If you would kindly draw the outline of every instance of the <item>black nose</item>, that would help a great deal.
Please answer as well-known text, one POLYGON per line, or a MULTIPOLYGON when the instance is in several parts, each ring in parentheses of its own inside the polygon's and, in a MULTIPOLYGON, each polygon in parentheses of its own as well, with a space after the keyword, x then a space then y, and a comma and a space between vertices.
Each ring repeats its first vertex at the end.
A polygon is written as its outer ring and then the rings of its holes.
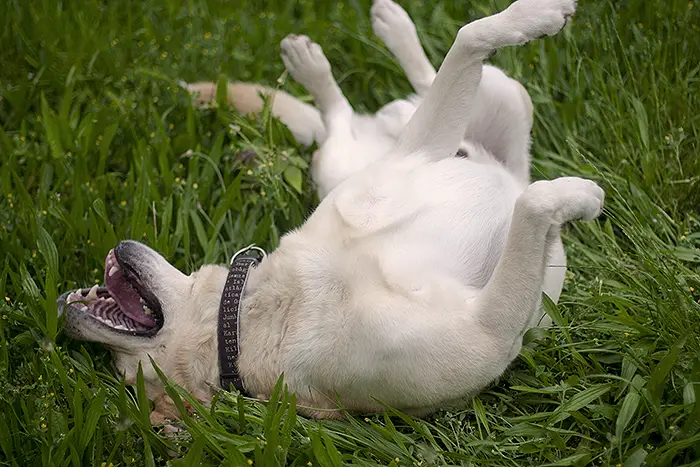
POLYGON ((120 254, 129 255, 134 254, 134 252, 145 247, 146 246, 137 241, 131 240, 125 240, 118 243, 114 249, 115 250, 115 254, 120 255, 120 254))
POLYGON ((145 245, 139 242, 132 240, 125 240, 118 243, 114 250, 115 256, 120 266, 123 269, 134 276, 139 277, 139 265, 142 264, 150 249, 145 245))

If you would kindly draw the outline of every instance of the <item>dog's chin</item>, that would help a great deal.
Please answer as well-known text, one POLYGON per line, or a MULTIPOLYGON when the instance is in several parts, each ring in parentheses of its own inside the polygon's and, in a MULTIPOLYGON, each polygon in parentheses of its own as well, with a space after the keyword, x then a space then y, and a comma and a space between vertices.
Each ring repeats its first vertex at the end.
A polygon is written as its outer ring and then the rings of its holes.
POLYGON ((163 328, 164 318, 161 303, 152 287, 144 262, 148 260, 132 248, 124 247, 120 244, 108 254, 105 260, 105 286, 79 289, 62 294, 57 301, 58 313, 66 315, 66 333, 76 339, 100 342, 109 344, 115 338, 129 336, 144 338, 153 338, 163 328))

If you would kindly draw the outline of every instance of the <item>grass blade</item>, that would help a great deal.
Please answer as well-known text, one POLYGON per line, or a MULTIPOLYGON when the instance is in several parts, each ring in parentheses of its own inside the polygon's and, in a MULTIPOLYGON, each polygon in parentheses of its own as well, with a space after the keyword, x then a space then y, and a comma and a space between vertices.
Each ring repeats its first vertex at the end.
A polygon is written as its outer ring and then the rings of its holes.
POLYGON ((571 414, 584 408, 594 401, 606 394, 611 389, 610 385, 597 385, 579 392, 555 410, 550 419, 549 424, 555 424, 567 419, 571 414))
POLYGON ((624 432, 633 418, 637 410, 641 397, 635 390, 631 390, 626 396, 623 402, 616 420, 615 431, 616 436, 619 443, 623 438, 624 432))
POLYGON ((44 124, 46 135, 53 157, 58 158, 62 157, 64 153, 63 145, 61 139, 61 134, 59 126, 54 113, 49 107, 44 95, 42 93, 41 101, 42 120, 44 124))

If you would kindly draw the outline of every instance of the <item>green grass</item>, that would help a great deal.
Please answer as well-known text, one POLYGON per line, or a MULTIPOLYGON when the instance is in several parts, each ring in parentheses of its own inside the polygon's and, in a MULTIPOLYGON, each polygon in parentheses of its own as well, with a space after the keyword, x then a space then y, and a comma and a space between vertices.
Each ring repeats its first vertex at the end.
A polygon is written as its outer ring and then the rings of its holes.
MULTIPOLYGON (((342 422, 315 422, 295 416, 291 396, 278 392, 269 405, 222 394, 212 407, 185 421, 189 432, 172 437, 148 426, 148 402, 140 388, 126 388, 112 373, 106 349, 64 338, 54 302, 60 292, 101 280, 105 253, 121 238, 145 240, 187 272, 206 262, 222 262, 240 246, 254 242, 270 249, 312 211, 315 201, 307 170, 311 152, 298 146, 284 127, 267 116, 249 121, 222 107, 199 111, 176 85, 177 80, 252 80, 275 86, 283 72, 278 43, 288 33, 305 33, 322 42, 344 91, 355 106, 370 111, 411 90, 397 64, 371 34, 368 0, 352 1, 88 0, 74 2, 3 0, 0 11, 0 465, 237 465, 332 465, 415 465, 536 466, 547 465, 700 466, 700 116, 700 1, 581 1, 576 19, 560 36, 501 52, 493 60, 526 85, 536 106, 533 149, 535 178, 578 175, 598 180, 607 191, 607 210, 598 222, 573 224, 564 235, 571 270, 560 305, 547 307, 558 326, 528 333, 522 355, 503 377, 462 410, 440 412, 423 421, 399 415, 351 418, 342 422)), ((415 20, 430 58, 438 65, 460 24, 506 6, 507 1, 472 0, 463 2, 402 2, 415 20)), ((300 96, 302 88, 281 79, 281 86, 300 96)))

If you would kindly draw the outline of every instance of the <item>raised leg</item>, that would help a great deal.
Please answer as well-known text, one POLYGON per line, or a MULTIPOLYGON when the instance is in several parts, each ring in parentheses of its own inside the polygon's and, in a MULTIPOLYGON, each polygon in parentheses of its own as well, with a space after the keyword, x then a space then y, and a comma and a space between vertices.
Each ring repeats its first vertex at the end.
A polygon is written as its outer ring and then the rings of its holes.
POLYGON ((430 87, 436 75, 435 69, 428 59, 420 43, 415 26, 407 12, 400 6, 392 0, 374 0, 371 12, 373 30, 397 59, 407 76, 412 86, 418 95, 423 96, 430 87))
POLYGON ((518 0, 500 13, 472 22, 461 29, 425 98, 400 137, 397 153, 402 154, 420 152, 434 159, 449 157, 455 154, 471 116, 471 110, 482 75, 482 62, 492 52, 503 47, 523 44, 542 36, 555 34, 561 30, 575 10, 575 0, 518 0))
MULTIPOLYGON (((510 78, 497 68, 492 66, 483 66, 483 75, 479 83, 470 112, 471 117, 467 123, 464 138, 477 143, 489 152, 518 179, 525 183, 529 183, 530 169, 529 147, 531 130, 533 121, 531 101, 527 92, 519 82, 510 78)), ((415 26, 407 12, 399 5, 391 0, 375 0, 371 12, 374 32, 397 58, 413 87, 419 96, 425 96, 436 76, 435 69, 429 61, 420 43, 415 26)))
POLYGON ((543 286, 549 251, 558 240, 560 226, 565 222, 576 219, 592 220, 602 212, 604 193, 594 182, 574 177, 565 177, 549 181, 538 181, 529 186, 519 198, 516 204, 505 249, 489 281, 476 299, 473 305, 478 307, 479 321, 484 330, 494 336, 519 335, 524 331, 538 304, 543 286))
POLYGON ((340 89, 332 74, 330 64, 324 54, 321 46, 302 35, 289 35, 281 42, 282 58, 285 65, 291 76, 306 88, 313 97, 317 106, 321 112, 329 131, 333 131, 331 127, 338 119, 347 120, 348 126, 353 113, 352 108, 340 89))

